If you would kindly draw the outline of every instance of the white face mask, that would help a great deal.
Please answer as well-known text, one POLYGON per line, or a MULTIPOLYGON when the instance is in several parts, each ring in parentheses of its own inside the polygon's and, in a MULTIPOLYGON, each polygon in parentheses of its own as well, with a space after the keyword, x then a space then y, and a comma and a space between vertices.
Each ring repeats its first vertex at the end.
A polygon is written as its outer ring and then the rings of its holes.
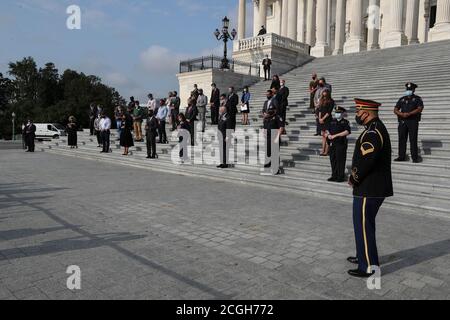
POLYGON ((336 112, 335 117, 338 121, 343 119, 343 114, 341 113, 337 113, 336 112))

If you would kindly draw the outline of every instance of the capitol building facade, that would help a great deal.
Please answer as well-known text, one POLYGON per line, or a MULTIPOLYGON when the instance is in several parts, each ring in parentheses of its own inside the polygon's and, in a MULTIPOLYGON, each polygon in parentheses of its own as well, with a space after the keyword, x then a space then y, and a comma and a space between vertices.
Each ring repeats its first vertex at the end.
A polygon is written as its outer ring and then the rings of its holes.
MULTIPOLYGON (((296 42, 308 45, 312 56, 319 57, 359 52, 367 50, 375 50, 405 45, 450 39, 450 0, 253 0, 253 37, 257 37, 261 26, 265 26, 268 34, 274 34, 296 42)), ((246 21, 249 14, 246 0, 239 0, 239 14, 238 31, 239 39, 245 42, 245 36, 251 30, 246 30, 246 21)), ((235 51, 242 50, 237 43, 235 51)), ((248 38, 246 42, 252 41, 248 38)))

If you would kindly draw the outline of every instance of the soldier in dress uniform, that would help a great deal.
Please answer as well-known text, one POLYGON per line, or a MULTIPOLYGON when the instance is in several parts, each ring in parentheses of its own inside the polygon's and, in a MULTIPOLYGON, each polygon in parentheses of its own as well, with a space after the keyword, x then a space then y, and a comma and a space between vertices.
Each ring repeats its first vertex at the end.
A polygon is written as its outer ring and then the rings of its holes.
POLYGON ((346 113, 346 109, 342 107, 336 107, 335 112, 335 116, 331 121, 329 125, 327 137, 327 141, 330 147, 330 159, 332 170, 332 177, 327 181, 334 182, 345 182, 345 170, 347 155, 348 146, 348 142, 347 137, 351 134, 351 130, 349 121, 343 118, 345 113, 346 113))
POLYGON ((351 263, 358 264, 358 268, 347 272, 352 276, 364 278, 370 277, 374 273, 373 266, 379 266, 379 262, 375 232, 375 220, 378 212, 383 203, 385 198, 393 196, 393 189, 391 167, 391 143, 389 134, 385 126, 378 116, 378 111, 381 104, 374 101, 359 99, 355 99, 357 111, 356 122, 366 128, 357 141, 353 158, 352 171, 349 182, 353 189, 354 200, 353 207, 353 217, 357 256, 348 258, 351 263))
POLYGON ((394 112, 398 117, 399 125, 398 131, 399 133, 399 157, 394 161, 401 162, 406 161, 406 153, 408 136, 409 136, 411 148, 411 156, 414 163, 419 163, 420 161, 418 151, 418 136, 419 124, 424 107, 424 105, 421 97, 415 95, 415 91, 418 86, 415 84, 410 82, 406 84, 406 91, 405 96, 400 99, 395 107, 394 112))

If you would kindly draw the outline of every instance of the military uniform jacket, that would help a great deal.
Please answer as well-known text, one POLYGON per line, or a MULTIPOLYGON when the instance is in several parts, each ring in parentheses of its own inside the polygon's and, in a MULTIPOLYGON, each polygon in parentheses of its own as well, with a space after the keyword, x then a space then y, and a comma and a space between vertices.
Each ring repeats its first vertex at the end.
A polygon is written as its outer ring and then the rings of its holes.
MULTIPOLYGON (((416 95, 411 95, 413 96, 405 96, 400 99, 397 103, 395 108, 399 110, 403 113, 408 113, 413 111, 420 107, 424 107, 423 101, 421 97, 416 95)), ((401 117, 398 118, 399 122, 406 120, 412 120, 421 121, 421 115, 420 113, 406 119, 400 118, 401 117)))
POLYGON ((354 186, 354 196, 361 197, 384 198, 393 196, 393 188, 391 166, 391 156, 392 152, 389 134, 385 126, 380 119, 376 118, 369 123, 366 128, 357 141, 353 158, 352 171, 350 181, 354 186))

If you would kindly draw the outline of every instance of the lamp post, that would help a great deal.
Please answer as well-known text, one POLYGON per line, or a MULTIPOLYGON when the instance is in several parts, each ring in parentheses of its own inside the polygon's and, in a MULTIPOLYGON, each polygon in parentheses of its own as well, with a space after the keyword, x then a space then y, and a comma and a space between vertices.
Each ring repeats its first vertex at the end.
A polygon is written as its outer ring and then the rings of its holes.
POLYGON ((14 142, 15 140, 15 121, 16 115, 14 111, 12 114, 12 133, 13 137, 12 138, 14 142))
POLYGON ((229 28, 230 20, 226 17, 222 20, 223 24, 222 31, 221 33, 218 28, 214 33, 215 38, 220 41, 223 40, 224 44, 224 56, 221 65, 221 69, 230 69, 230 66, 229 61, 227 57, 227 43, 229 40, 233 40, 237 37, 237 32, 234 28, 231 33, 228 32, 229 28))

